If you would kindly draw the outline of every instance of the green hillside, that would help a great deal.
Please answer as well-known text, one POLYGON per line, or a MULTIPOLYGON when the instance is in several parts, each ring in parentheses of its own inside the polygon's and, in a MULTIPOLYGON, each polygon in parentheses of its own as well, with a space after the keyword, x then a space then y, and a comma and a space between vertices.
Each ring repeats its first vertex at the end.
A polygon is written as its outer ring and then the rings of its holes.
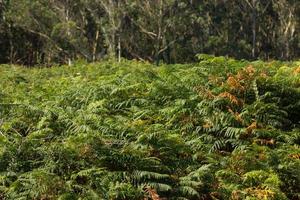
POLYGON ((79 63, 72 67, 35 68, 31 69, 6 65, 0 66, 0 199, 34 199, 38 200, 69 199, 141 200, 146 199, 158 200, 163 199, 215 200, 228 199, 237 200, 272 199, 276 200, 293 199, 300 200, 300 62, 289 63, 256 61, 251 62, 199 55, 199 63, 191 64, 154 66, 150 64, 135 61, 107 62, 88 64, 79 63))

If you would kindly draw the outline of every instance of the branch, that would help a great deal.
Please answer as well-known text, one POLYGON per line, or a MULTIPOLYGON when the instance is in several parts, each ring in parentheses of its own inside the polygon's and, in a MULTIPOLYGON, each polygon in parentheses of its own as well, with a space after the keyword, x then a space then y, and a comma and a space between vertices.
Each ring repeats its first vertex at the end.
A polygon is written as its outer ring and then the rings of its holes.
POLYGON ((271 2, 270 0, 264 8, 262 12, 263 15, 269 6, 271 2))
POLYGON ((254 8, 254 4, 253 6, 249 1, 250 0, 244 0, 249 6, 250 8, 254 8))
POLYGON ((139 24, 135 22, 132 18, 128 16, 131 22, 135 24, 137 27, 138 25, 138 27, 141 31, 141 32, 146 34, 147 35, 152 39, 156 38, 157 36, 157 34, 153 32, 149 31, 148 31, 143 27, 139 24))
POLYGON ((177 41, 179 40, 177 39, 174 40, 169 43, 167 44, 169 45, 167 45, 163 48, 158 51, 158 55, 159 55, 166 50, 177 41))
POLYGON ((43 38, 51 42, 57 50, 62 52, 66 54, 68 54, 60 47, 47 35, 43 33, 35 31, 35 30, 30 29, 26 29, 24 30, 34 34, 38 35, 43 38))

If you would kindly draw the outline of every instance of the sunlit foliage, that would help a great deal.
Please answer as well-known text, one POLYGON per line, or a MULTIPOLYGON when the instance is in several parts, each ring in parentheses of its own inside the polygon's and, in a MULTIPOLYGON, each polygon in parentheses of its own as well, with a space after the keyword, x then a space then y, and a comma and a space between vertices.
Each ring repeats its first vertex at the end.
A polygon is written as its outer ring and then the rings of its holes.
POLYGON ((109 200, 176 199, 231 199, 236 200, 249 199, 300 199, 300 193, 300 76, 299 63, 261 62, 238 61, 221 57, 212 57, 205 55, 199 55, 199 62, 194 64, 153 66, 149 64, 132 61, 124 61, 120 63, 108 62, 92 64, 77 63, 74 67, 61 67, 26 69, 14 66, 0 66, 0 199, 105 199, 109 200))

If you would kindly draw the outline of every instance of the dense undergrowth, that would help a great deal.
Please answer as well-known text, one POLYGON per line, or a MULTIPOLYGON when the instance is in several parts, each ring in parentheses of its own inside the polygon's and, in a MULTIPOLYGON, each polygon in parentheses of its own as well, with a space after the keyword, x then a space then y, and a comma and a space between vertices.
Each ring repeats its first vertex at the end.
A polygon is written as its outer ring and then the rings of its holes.
POLYGON ((21 67, 0 66, 0 199, 109 199, 113 200, 172 199, 249 199, 300 199, 300 70, 299 63, 261 62, 249 62, 201 55, 197 64, 156 66, 132 61, 125 61, 121 63, 107 62, 86 65, 81 63, 73 67, 62 67, 26 69, 21 67))

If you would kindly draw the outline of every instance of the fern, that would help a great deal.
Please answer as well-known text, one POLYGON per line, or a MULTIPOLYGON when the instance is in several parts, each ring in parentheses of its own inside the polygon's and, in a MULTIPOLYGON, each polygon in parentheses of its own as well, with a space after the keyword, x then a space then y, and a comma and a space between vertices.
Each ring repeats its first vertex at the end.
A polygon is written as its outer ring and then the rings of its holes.
POLYGON ((58 67, 39 69, 6 68, 0 77, 0 199, 155 199, 288 199, 299 199, 299 122, 300 100, 299 85, 299 76, 297 64, 276 62, 271 63, 239 61, 228 58, 201 55, 199 63, 156 66, 134 61, 124 61, 117 63, 110 61, 88 65, 77 65, 72 68, 58 67))

